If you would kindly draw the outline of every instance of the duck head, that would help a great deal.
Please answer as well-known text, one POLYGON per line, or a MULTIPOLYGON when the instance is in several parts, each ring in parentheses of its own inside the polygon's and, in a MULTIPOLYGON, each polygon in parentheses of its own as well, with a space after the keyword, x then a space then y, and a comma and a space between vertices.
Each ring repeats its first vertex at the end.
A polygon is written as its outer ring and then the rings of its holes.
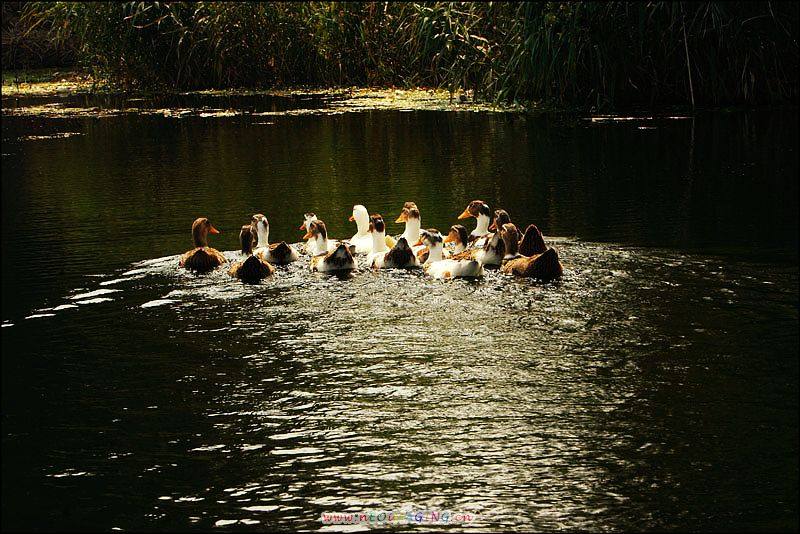
POLYGON ((473 200, 464 210, 458 217, 458 219, 465 219, 469 217, 474 217, 478 218, 480 215, 484 215, 487 219, 491 216, 491 212, 489 207, 484 201, 480 200, 473 200))
POLYGON ((498 231, 502 228, 504 224, 510 223, 511 221, 509 214, 505 210, 501 209, 497 209, 494 213, 494 219, 492 223, 489 227, 490 230, 498 231))
POLYGON ((374 214, 370 216, 369 228, 369 232, 372 236, 372 252, 384 252, 389 250, 386 244, 385 231, 385 222, 380 214, 374 214))
POLYGON ((519 255, 519 242, 521 238, 521 234, 515 224, 509 222, 502 225, 499 232, 505 246, 505 258, 512 258, 519 255))
POLYGON ((376 233, 385 233, 385 222, 380 214, 374 214, 369 217, 369 231, 376 233))
POLYGON ((365 234, 369 232, 370 217, 366 208, 362 205, 353 205, 353 212, 348 221, 356 222, 358 230, 358 234, 365 234))
POLYGON ((299 226, 299 230, 305 230, 307 233, 309 230, 309 226, 310 222, 318 219, 315 213, 311 212, 304 213, 304 223, 299 226))
POLYGON ((481 200, 473 200, 458 217, 458 219, 464 219, 470 217, 475 217, 477 221, 476 229, 472 231, 470 235, 474 237, 479 237, 490 233, 488 229, 491 213, 489 206, 481 200))
POLYGON ((252 254, 253 248, 253 244, 254 238, 252 230, 252 225, 242 225, 239 236, 241 251, 243 255, 248 256, 252 254))
POLYGON ((457 253, 466 249, 469 237, 465 227, 459 224, 451 225, 448 235, 444 240, 445 243, 453 242, 455 245, 455 252, 457 253))
POLYGON ((209 232, 216 234, 220 233, 209 221, 206 217, 200 217, 195 220, 192 225, 192 234, 195 247, 208 247, 207 237, 209 232))
POLYGON ((400 214, 396 220, 395 223, 409 222, 409 220, 417 219, 418 221, 420 218, 420 214, 419 210, 417 206, 414 202, 405 202, 405 203, 400 214))
POLYGON ((443 238, 438 229, 431 228, 429 229, 420 231, 420 237, 416 245, 423 245, 428 247, 429 253, 427 263, 442 260, 443 244, 443 238))
POLYGON ((314 239, 318 253, 327 253, 327 230, 324 222, 318 219, 309 221, 308 231, 303 237, 303 239, 314 239))

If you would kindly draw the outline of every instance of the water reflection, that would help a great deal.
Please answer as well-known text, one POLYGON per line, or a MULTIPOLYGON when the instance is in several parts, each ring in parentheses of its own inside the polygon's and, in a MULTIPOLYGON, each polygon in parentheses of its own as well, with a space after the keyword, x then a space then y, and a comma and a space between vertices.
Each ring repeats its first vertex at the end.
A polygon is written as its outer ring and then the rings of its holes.
MULTIPOLYGON (((755 461, 768 470, 757 447, 736 447, 738 430, 760 422, 758 404, 778 406, 790 385, 748 363, 776 356, 758 343, 758 333, 768 333, 779 347, 797 342, 789 327, 796 321, 795 292, 774 292, 769 286, 792 272, 765 273, 756 279, 750 265, 720 259, 563 240, 557 242, 568 270, 562 283, 538 285, 492 271, 481 281, 434 281, 417 272, 359 270, 350 280, 308 273, 300 263, 281 268, 274 278, 256 286, 245 286, 220 273, 200 278, 176 269, 177 256, 145 261, 97 283, 114 281, 114 291, 89 287, 65 298, 69 303, 106 297, 95 306, 63 309, 37 321, 53 321, 94 308, 122 306, 134 331, 152 333, 134 346, 110 336, 105 346, 97 336, 76 362, 87 385, 116 392, 112 406, 93 395, 61 392, 91 419, 84 426, 49 430, 66 439, 64 459, 42 466, 41 474, 51 479, 75 481, 74 491, 121 468, 147 484, 132 500, 130 518, 114 523, 124 528, 147 524, 155 528, 320 528, 323 512, 378 510, 449 510, 477 515, 470 527, 495 530, 614 529, 741 524, 762 525, 757 510, 736 510, 736 487, 760 478, 748 465, 755 461), (730 346, 719 342, 732 326, 742 330, 741 313, 757 315, 770 306, 772 327, 759 324, 730 346), (109 358, 129 369, 115 376, 91 367, 109 358), (93 460, 66 452, 92 443, 101 455, 93 460), (714 493, 714 501, 693 502, 697 493, 714 493), (107 442, 97 448, 98 432, 107 442), (725 423, 735 416, 743 425, 725 423)), ((788 430, 762 427, 758 431, 792 449, 788 430)), ((99 311, 92 319, 102 330, 110 324, 99 311)), ((788 487, 769 490, 764 499, 792 492, 788 487)), ((772 363, 796 370, 796 364, 782 359, 772 363)))
POLYGON ((3 522, 8 529, 332 530, 319 520, 327 512, 447 510, 476 517, 450 530, 791 529, 797 522, 797 309, 796 194, 796 134, 779 115, 697 117, 696 122, 654 119, 644 131, 631 121, 608 123, 496 115, 419 112, 276 117, 183 118, 143 115, 98 119, 3 120, 3 522), (213 244, 233 259, 237 228, 255 212, 268 214, 273 240, 297 241, 303 211, 316 210, 336 237, 353 235, 348 217, 355 202, 392 220, 407 199, 419 204, 424 225, 446 230, 473 197, 507 209, 518 224, 535 221, 559 250, 566 271, 563 281, 542 285, 490 270, 482 280, 433 281, 422 273, 360 270, 345 278, 310 273, 304 261, 280 268, 275 276, 255 286, 245 286, 220 271, 201 278, 177 268, 178 254, 190 246, 189 225, 198 214, 208 215, 223 232, 213 244), (31 140, 69 130, 83 135, 31 140))

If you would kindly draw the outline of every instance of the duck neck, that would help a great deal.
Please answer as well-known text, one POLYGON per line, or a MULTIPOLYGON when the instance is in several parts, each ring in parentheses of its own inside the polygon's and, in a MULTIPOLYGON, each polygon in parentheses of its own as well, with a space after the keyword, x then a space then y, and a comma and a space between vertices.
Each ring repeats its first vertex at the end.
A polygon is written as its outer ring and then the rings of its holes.
POLYGON ((466 246, 463 242, 459 242, 455 244, 454 249, 454 253, 457 254, 466 250, 466 246))
POLYGON ((249 233, 242 236, 241 243, 241 251, 242 255, 247 256, 251 256, 253 251, 252 244, 252 237, 249 233))
POLYGON ((421 223, 421 219, 417 218, 408 218, 406 222, 406 226, 405 231, 403 235, 409 243, 416 243, 419 239, 420 235, 421 223))
POLYGON ((265 247, 269 247, 268 235, 269 237, 269 231, 268 227, 264 227, 263 225, 258 225, 257 230, 258 239, 257 248, 265 247))
POLYGON ((443 260, 442 254, 443 255, 443 243, 436 243, 436 244, 429 246, 429 256, 425 263, 429 263, 443 260))
POLYGON ((361 237, 365 236, 369 234, 369 217, 364 214, 359 214, 355 216, 355 220, 357 225, 357 235, 361 237))
POLYGON ((326 237, 322 235, 318 234, 314 237, 315 247, 314 255, 320 255, 328 252, 328 241, 326 237))
POLYGON ((384 252, 389 250, 386 244, 385 239, 385 231, 380 232, 373 230, 372 233, 373 244, 372 242, 373 252, 384 252))
POLYGON ((483 214, 478 214, 477 219, 477 224, 475 229, 472 233, 473 236, 483 236, 489 233, 489 228, 490 219, 487 215, 483 214))
POLYGON ((194 228, 192 232, 193 238, 194 243, 196 248, 204 248, 208 246, 207 239, 207 230, 204 232, 202 227, 198 226, 194 228))

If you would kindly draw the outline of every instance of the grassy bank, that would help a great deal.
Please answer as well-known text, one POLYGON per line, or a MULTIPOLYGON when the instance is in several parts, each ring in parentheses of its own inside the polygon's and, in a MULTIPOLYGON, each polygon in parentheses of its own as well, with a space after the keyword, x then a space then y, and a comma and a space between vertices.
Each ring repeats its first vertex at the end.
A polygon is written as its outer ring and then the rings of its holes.
POLYGON ((797 100, 798 52, 798 2, 521 2, 517 3, 437 2, 268 2, 264 3, 202 2, 34 2, 24 4, 19 21, 31 29, 50 27, 49 38, 62 42, 77 41, 80 63, 94 70, 94 76, 128 89, 183 90, 244 87, 268 89, 303 85, 318 86, 436 87, 478 101, 603 110, 633 106, 775 104, 797 100))

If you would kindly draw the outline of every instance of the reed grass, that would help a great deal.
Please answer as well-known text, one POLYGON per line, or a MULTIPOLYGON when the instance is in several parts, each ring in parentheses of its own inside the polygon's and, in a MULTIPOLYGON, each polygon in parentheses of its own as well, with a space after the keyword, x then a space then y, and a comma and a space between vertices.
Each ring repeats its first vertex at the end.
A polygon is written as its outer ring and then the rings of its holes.
POLYGON ((20 19, 30 31, 47 27, 53 40, 77 39, 80 44, 80 61, 123 87, 174 90, 241 87, 324 86, 433 86, 468 95, 477 100, 526 104, 537 103, 601 110, 629 106, 770 104, 797 100, 799 3, 795 2, 205 2, 33 2, 25 4, 20 19))

